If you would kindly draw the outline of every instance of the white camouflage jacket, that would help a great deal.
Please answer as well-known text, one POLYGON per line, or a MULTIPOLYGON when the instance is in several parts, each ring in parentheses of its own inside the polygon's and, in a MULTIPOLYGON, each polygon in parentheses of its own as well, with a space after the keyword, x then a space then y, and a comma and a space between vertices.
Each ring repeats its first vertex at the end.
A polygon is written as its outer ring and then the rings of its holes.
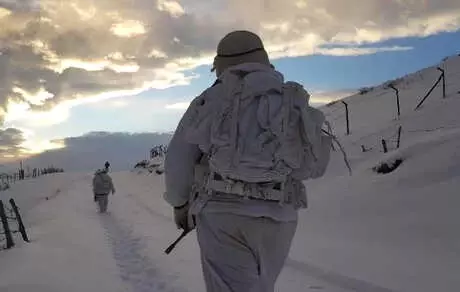
MULTIPOLYGON (((178 125, 170 142, 165 160, 165 187, 164 200, 174 207, 181 206, 189 202, 190 197, 195 177, 195 167, 199 162, 202 156, 202 153, 197 145, 188 143, 185 139, 185 133, 187 126, 192 122, 196 115, 199 107, 216 99, 220 94, 219 82, 217 80, 214 85, 205 90, 202 94, 194 99, 184 114, 178 125)), ((281 221, 293 221, 297 220, 297 208, 291 205, 281 205, 276 202, 246 200, 239 198, 233 198, 225 197, 221 200, 215 200, 208 202, 206 208, 208 212, 223 212, 249 216, 261 217, 263 216, 272 218, 281 221)), ((301 193, 305 192, 302 182, 302 188, 301 193)), ((306 206, 306 195, 305 197, 305 208, 306 206)))

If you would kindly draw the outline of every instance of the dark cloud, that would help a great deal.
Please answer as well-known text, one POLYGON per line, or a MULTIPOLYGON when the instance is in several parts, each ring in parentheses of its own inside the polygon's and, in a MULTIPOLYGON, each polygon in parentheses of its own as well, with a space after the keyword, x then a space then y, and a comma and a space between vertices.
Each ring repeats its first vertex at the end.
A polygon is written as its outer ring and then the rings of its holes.
POLYGON ((130 169, 139 161, 148 158, 150 149, 155 145, 164 144, 168 144, 171 137, 171 134, 143 133, 117 133, 96 132, 78 137, 71 137, 63 140, 66 146, 65 148, 54 150, 50 150, 27 159, 23 162, 31 167, 40 167, 48 165, 53 165, 61 167, 68 171, 85 171, 92 170, 103 167, 104 161, 110 161, 113 170, 117 171, 130 169))
POLYGON ((8 128, 0 131, 0 162, 2 158, 7 158, 10 156, 16 156, 22 152, 24 148, 20 146, 25 140, 24 136, 22 131, 14 128, 8 128))

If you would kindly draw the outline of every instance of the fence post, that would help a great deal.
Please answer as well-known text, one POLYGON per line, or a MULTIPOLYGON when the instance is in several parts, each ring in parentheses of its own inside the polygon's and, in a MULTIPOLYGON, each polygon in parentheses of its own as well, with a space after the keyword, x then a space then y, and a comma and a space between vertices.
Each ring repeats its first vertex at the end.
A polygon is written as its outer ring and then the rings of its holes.
POLYGON ((382 144, 384 153, 387 153, 388 151, 387 145, 385 139, 382 139, 381 143, 382 141, 382 144))
POLYGON ((399 117, 401 113, 400 110, 400 104, 399 91, 396 87, 395 88, 393 84, 390 84, 389 87, 391 88, 395 91, 396 97, 397 109, 397 113, 398 117, 399 117))
POLYGON ((6 248, 8 249, 13 247, 14 245, 14 243, 11 231, 9 227, 8 220, 5 211, 4 205, 1 199, 0 202, 0 217, 5 235, 6 241, 6 248))
POLYGON ((13 198, 12 197, 9 201, 15 214, 16 219, 18 223, 20 234, 21 232, 22 237, 25 242, 29 242, 28 236, 20 214, 19 209, 16 204, 13 198))
POLYGON ((343 105, 344 104, 346 112, 346 123, 347 135, 350 135, 350 131, 349 116, 348 104, 346 102, 342 101, 343 105))
POLYGON ((402 130, 402 126, 399 126, 398 130, 397 143, 397 147, 399 150, 400 146, 401 134, 402 130))
POLYGON ((22 174, 23 170, 23 162, 21 159, 20 163, 20 167, 19 172, 20 178, 18 179, 23 180, 22 174))
POLYGON ((445 74, 445 70, 441 69, 443 68, 437 67, 437 70, 441 71, 442 80, 442 84, 443 98, 446 98, 446 87, 445 74))

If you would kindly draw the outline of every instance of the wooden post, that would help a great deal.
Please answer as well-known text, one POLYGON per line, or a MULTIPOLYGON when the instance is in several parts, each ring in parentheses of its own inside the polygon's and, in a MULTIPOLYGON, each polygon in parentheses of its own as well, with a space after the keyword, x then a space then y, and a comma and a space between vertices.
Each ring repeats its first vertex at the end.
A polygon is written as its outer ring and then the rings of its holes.
POLYGON ((14 243, 11 231, 9 227, 8 220, 7 216, 6 215, 4 205, 1 199, 0 201, 0 218, 2 223, 5 236, 6 240, 6 248, 8 249, 13 247, 14 245, 14 243))
POLYGON ((23 162, 21 159, 20 163, 20 167, 19 174, 20 172, 20 177, 19 179, 21 180, 25 179, 23 177, 23 162))
POLYGON ((342 101, 343 105, 344 104, 346 112, 346 131, 347 135, 350 135, 350 130, 349 115, 348 104, 346 102, 342 101))
POLYGON ((445 72, 442 68, 438 67, 437 66, 437 70, 441 71, 442 84, 443 98, 446 98, 446 87, 445 72))
POLYGON ((400 110, 400 104, 399 91, 396 87, 395 88, 393 84, 390 84, 389 87, 391 88, 395 91, 396 95, 397 111, 397 113, 398 117, 399 117, 401 113, 400 110))
POLYGON ((388 151, 387 145, 385 139, 382 139, 381 143, 382 141, 382 144, 384 153, 387 153, 388 151))
POLYGON ((21 232, 22 237, 25 242, 29 242, 28 236, 20 214, 19 209, 16 204, 13 198, 12 197, 9 201, 15 214, 16 219, 18 223, 20 234, 21 232))
POLYGON ((400 147, 401 134, 402 130, 402 126, 399 126, 398 130, 397 145, 398 150, 400 147))

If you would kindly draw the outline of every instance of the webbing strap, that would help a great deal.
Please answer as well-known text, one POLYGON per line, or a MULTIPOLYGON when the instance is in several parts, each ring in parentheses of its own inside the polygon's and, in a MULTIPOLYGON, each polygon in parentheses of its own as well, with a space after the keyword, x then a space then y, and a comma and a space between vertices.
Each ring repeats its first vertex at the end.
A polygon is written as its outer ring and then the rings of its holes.
POLYGON ((283 201, 285 197, 284 190, 276 190, 272 188, 268 188, 261 190, 256 190, 256 188, 248 188, 244 183, 238 182, 229 182, 212 179, 210 179, 207 186, 211 190, 217 192, 229 194, 234 194, 243 197, 247 197, 257 199, 273 201, 283 201))
POLYGON ((260 48, 256 48, 243 52, 231 54, 217 54, 217 57, 225 58, 230 57, 237 57, 252 53, 259 51, 263 51, 265 49, 262 47, 258 47, 260 48))

